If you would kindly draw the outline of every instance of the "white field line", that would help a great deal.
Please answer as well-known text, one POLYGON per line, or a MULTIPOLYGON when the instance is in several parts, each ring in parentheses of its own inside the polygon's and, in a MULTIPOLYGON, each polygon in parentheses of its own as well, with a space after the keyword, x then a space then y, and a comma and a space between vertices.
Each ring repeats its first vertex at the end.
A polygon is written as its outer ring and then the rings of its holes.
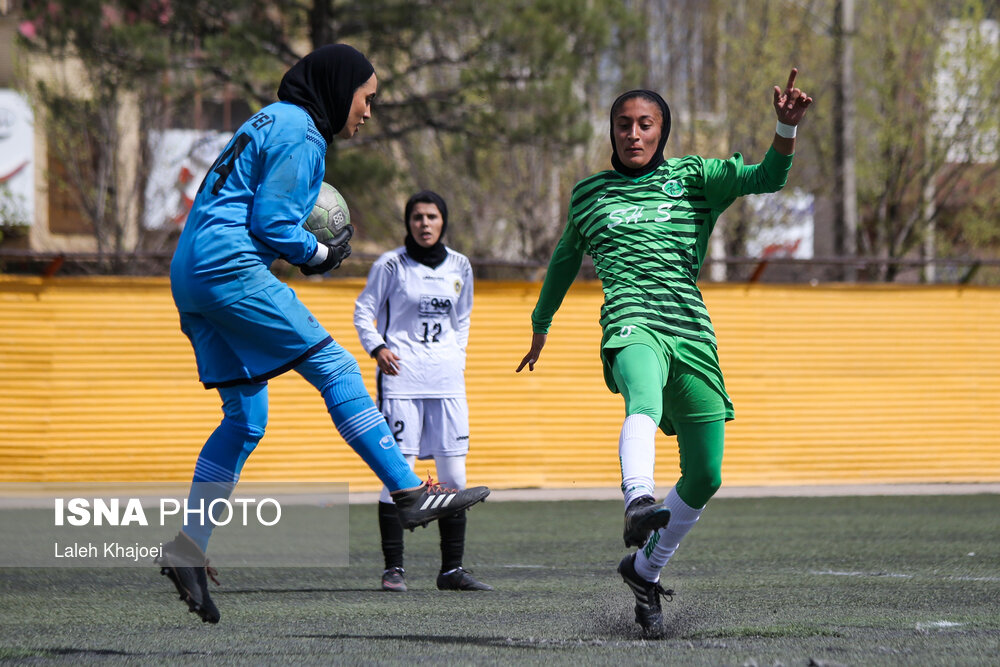
MULTIPOLYGON (((819 576, 871 577, 872 578, 912 578, 916 575, 901 573, 879 572, 849 571, 829 570, 810 570, 808 574, 819 576)), ((944 580, 955 581, 984 582, 1000 582, 1000 576, 980 576, 958 575, 939 577, 944 580)))
POLYGON ((930 630, 939 629, 945 629, 964 626, 964 623, 955 622, 940 620, 942 621, 919 622, 915 625, 916 630, 925 632, 930 630))
POLYGON ((862 577, 908 578, 915 576, 913 575, 900 573, 878 572, 847 571, 825 570, 810 570, 809 574, 825 576, 839 576, 862 577))

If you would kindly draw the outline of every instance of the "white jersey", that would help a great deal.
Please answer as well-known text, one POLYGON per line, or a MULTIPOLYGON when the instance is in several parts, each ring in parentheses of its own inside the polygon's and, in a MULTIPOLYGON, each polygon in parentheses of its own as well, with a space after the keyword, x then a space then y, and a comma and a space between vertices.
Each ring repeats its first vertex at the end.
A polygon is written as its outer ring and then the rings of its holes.
POLYGON ((364 289, 356 300, 354 321, 362 346, 369 355, 382 344, 399 357, 399 374, 394 376, 377 371, 379 398, 452 398, 465 396, 464 372, 473 298, 473 273, 467 257, 448 248, 445 261, 434 269, 413 260, 401 246, 383 254, 372 266, 364 289))

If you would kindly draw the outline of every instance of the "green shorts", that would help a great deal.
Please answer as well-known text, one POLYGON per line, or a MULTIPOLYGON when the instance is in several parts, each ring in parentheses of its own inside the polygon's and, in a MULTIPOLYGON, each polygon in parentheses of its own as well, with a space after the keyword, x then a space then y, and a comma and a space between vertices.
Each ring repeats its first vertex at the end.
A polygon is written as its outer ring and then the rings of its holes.
POLYGON ((601 355, 606 386, 614 393, 622 393, 616 382, 612 366, 615 356, 620 349, 633 345, 644 345, 652 351, 660 367, 658 377, 666 380, 662 390, 662 413, 660 428, 669 435, 676 434, 674 423, 696 423, 724 419, 728 421, 734 418, 733 404, 726 390, 715 347, 711 343, 657 333, 641 325, 631 325, 605 332, 602 340, 601 355))

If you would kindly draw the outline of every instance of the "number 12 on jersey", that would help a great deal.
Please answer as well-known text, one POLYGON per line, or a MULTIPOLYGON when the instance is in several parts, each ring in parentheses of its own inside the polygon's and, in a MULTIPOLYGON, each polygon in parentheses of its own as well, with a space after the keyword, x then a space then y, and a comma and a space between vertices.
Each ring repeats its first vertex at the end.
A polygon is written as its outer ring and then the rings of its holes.
POLYGON ((434 343, 439 342, 439 337, 442 331, 442 325, 439 323, 432 323, 425 321, 420 323, 422 327, 422 338, 420 342, 427 343, 434 343))

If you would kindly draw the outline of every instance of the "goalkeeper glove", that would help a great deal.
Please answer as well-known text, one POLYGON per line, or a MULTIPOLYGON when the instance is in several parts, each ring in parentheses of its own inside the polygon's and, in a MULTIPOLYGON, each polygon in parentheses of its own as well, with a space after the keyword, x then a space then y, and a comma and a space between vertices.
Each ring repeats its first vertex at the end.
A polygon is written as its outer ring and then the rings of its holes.
POLYGON ((339 268, 343 260, 350 256, 352 250, 349 242, 353 235, 354 229, 352 225, 347 225, 332 239, 328 242, 318 244, 316 252, 307 263, 299 266, 301 272, 305 275, 321 274, 339 268))

